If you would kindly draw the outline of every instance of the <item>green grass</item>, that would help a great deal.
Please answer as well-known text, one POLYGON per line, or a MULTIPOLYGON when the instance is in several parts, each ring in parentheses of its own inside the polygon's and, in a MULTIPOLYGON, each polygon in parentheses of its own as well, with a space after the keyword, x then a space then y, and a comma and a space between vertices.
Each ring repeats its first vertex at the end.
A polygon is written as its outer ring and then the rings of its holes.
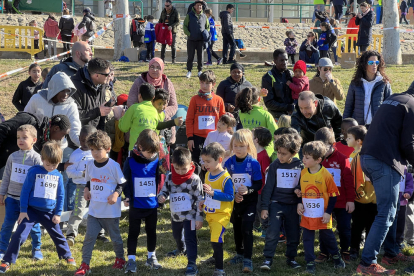
MULTIPOLYGON (((166 253, 176 248, 172 235, 169 209, 163 209, 159 218, 157 230, 157 256, 164 269, 157 271, 150 271, 144 266, 146 255, 146 235, 143 227, 138 241, 137 258, 139 275, 183 275, 187 262, 186 258, 182 256, 175 259, 165 257, 166 253)), ((17 262, 7 274, 12 275, 74 275, 75 268, 66 265, 63 261, 59 261, 53 243, 47 234, 42 240, 42 251, 45 257, 44 261, 35 262, 30 259, 31 245, 29 240, 21 247, 21 253, 17 262)), ((253 257, 254 269, 254 275, 305 275, 304 271, 305 263, 304 259, 303 244, 299 245, 297 261, 303 266, 294 272, 286 267, 284 253, 286 249, 286 244, 279 244, 276 253, 272 270, 267 273, 262 273, 258 268, 263 260, 262 255, 264 240, 260 238, 258 233, 255 234, 253 257)), ((198 80, 195 76, 188 81, 185 77, 186 72, 184 64, 166 64, 165 72, 174 84, 179 104, 188 105, 190 99, 199 88, 198 80)), ((95 247, 91 264, 93 275, 124 275, 124 273, 112 270, 115 257, 111 244, 103 244, 98 242, 95 247)), ((115 87, 117 94, 128 93, 136 77, 148 69, 147 64, 115 62, 117 81, 115 87)), ((29 76, 26 72, 22 72, 0 80, 1 89, 0 96, 0 109, 7 119, 12 117, 17 111, 11 103, 11 98, 18 84, 29 76)), ((411 83, 414 65, 387 67, 387 73, 392 81, 393 93, 405 92, 411 83)), ((198 263, 212 255, 212 250, 209 240, 209 230, 206 221, 203 228, 198 233, 198 263)), ((262 76, 271 68, 253 64, 245 64, 246 78, 254 85, 260 87, 262 76)), ((317 275, 355 275, 357 263, 349 265, 345 270, 334 270, 332 262, 317 266, 317 275)), ((224 253, 225 263, 235 254, 232 225, 225 234, 224 253)), ((0 73, 28 65, 28 60, 0 60, 0 73)), ((354 71, 334 68, 334 76, 340 79, 346 93, 354 71)), ((85 228, 80 228, 80 233, 71 252, 80 266, 82 243, 85 233, 85 228)), ((216 74, 218 83, 229 76, 229 66, 212 66, 211 68, 216 74)), ((126 254, 126 244, 128 232, 128 215, 124 211, 120 225, 126 254)), ((232 266, 225 264, 225 270, 228 275, 241 275, 241 265, 232 266)), ((199 266, 201 275, 212 275, 214 267, 210 267, 199 266)), ((398 274, 403 274, 402 269, 407 266, 403 264, 393 267, 399 270, 398 274)), ((312 69, 306 74, 312 78, 316 70, 312 69)), ((337 104, 343 111, 344 100, 337 104)), ((42 68, 46 66, 50 67, 56 63, 42 64, 42 68)), ((410 249, 404 252, 412 255, 414 250, 410 249)), ((319 253, 317 240, 315 246, 315 252, 319 253)))

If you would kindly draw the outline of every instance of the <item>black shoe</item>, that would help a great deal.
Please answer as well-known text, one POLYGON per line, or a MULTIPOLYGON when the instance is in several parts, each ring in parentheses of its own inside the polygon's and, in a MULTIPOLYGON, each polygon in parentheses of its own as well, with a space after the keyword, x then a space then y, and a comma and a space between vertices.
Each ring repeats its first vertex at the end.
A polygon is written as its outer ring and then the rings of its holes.
POLYGON ((345 268, 345 263, 342 259, 340 254, 339 254, 332 256, 332 257, 334 261, 334 267, 337 268, 345 268))
POLYGON ((167 253, 167 257, 177 257, 179 255, 186 255, 186 251, 180 251, 177 249, 176 249, 172 251, 167 253))
POLYGON ((242 53, 240 53, 240 58, 243 58, 247 56, 248 55, 246 55, 242 53))
POLYGON ((316 271, 315 262, 309 262, 308 264, 307 262, 306 273, 308 273, 314 275, 316 274, 316 271))
POLYGON ((266 261, 265 259, 260 267, 261 270, 270 270, 272 265, 272 259, 266 259, 266 261))
POLYGON ((295 269, 302 267, 293 259, 288 259, 287 258, 286 263, 290 268, 295 269))
POLYGON ((101 234, 99 236, 98 234, 97 240, 102 241, 104 243, 109 243, 110 241, 109 239, 104 236, 106 235, 101 234))

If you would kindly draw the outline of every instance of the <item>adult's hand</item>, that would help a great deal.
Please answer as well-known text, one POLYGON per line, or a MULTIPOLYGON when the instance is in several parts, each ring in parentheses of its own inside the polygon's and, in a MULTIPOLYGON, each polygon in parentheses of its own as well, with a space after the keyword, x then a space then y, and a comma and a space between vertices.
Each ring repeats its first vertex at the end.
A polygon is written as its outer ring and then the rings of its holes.
POLYGON ((171 32, 172 28, 171 25, 170 27, 169 25, 168 30, 170 30, 171 32))
POLYGON ((107 107, 103 104, 98 108, 100 108, 100 112, 101 116, 106 116, 111 112, 112 108, 113 107, 107 107))

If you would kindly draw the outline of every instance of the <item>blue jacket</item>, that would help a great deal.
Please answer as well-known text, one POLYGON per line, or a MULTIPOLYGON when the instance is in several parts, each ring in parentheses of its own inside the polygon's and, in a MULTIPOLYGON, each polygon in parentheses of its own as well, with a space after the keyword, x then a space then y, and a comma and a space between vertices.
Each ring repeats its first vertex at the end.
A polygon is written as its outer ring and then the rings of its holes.
MULTIPOLYGON (((359 87, 353 82, 351 82, 346 99, 344 111, 343 116, 344 119, 350 117, 354 118, 358 123, 360 125, 365 125, 364 110, 365 93, 363 83, 359 87)), ((382 103, 386 99, 392 94, 391 85, 383 81, 379 81, 374 85, 373 90, 371 96, 371 108, 370 108, 373 118, 382 103)))
POLYGON ((145 43, 149 43, 156 40, 155 29, 154 24, 150 22, 147 22, 145 29, 144 41, 145 43))
POLYGON ((209 19, 210 27, 211 42, 212 41, 217 41, 218 37, 217 39, 217 32, 215 26, 215 22, 213 18, 211 16, 209 19))
POLYGON ((328 32, 329 31, 327 31, 320 33, 320 37, 317 44, 319 50, 325 51, 329 50, 328 32))
POLYGON ((41 165, 37 165, 30 168, 27 175, 26 179, 23 185, 22 190, 20 197, 20 212, 26 213, 29 206, 35 209, 45 212, 53 212, 54 215, 60 216, 62 212, 63 208, 64 199, 65 193, 63 183, 63 178, 60 172, 56 170, 49 172, 41 165), (49 185, 57 185, 56 190, 56 199, 51 199, 35 196, 35 188, 37 189, 46 187, 49 185), (53 179, 51 181, 46 179, 53 179))

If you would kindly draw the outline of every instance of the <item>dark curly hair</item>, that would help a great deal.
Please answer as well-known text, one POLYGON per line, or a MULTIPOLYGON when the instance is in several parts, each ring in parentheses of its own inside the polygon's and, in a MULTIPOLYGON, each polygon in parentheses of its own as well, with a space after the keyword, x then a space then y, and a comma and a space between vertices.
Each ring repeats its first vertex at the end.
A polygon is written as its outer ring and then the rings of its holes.
POLYGON ((249 113, 253 109, 253 105, 257 103, 258 103, 260 97, 259 90, 254 87, 249 88, 248 86, 248 88, 244 88, 241 92, 237 94, 235 101, 235 104, 237 108, 239 108, 242 113, 249 113))
POLYGON ((391 82, 387 75, 385 73, 385 62, 382 55, 379 52, 375 51, 365 51, 357 61, 356 64, 356 70, 352 80, 351 83, 353 83, 357 86, 362 86, 362 78, 366 79, 366 69, 368 60, 373 56, 377 56, 377 57, 380 62, 380 63, 377 68, 377 70, 381 75, 383 77, 383 81, 387 83, 391 82))

